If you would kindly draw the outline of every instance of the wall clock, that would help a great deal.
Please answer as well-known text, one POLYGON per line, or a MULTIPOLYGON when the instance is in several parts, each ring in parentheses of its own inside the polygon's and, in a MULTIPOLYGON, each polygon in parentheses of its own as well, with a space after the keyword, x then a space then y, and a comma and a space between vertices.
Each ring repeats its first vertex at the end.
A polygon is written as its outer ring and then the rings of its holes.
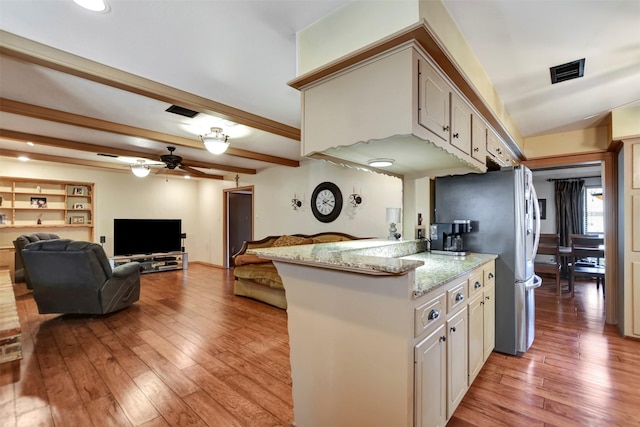
POLYGON ((311 207, 314 217, 322 222, 328 223, 337 219, 341 212, 343 200, 341 192, 337 186, 330 182, 323 182, 317 186, 313 192, 311 200, 311 207))

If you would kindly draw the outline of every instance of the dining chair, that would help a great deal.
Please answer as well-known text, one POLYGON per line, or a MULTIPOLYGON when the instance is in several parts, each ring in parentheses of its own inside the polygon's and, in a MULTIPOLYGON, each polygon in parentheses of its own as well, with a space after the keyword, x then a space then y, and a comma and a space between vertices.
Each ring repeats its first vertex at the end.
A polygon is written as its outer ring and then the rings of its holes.
POLYGON ((559 234, 540 234, 540 238, 537 253, 537 255, 546 255, 544 256, 537 256, 534 265, 534 270, 536 274, 541 274, 539 273, 554 275, 556 284, 556 291, 559 296, 561 293, 561 287, 560 283, 561 271, 561 261, 559 249, 559 245, 560 241, 559 234))
POLYGON ((570 234, 571 250, 571 260, 569 268, 570 273, 569 282, 573 297, 575 294, 575 276, 592 278, 596 278, 596 286, 597 290, 602 283, 603 295, 605 291, 605 266, 600 263, 600 259, 604 257, 604 238, 599 236, 589 235, 570 234), (591 258, 596 258, 596 262, 590 261, 591 258))

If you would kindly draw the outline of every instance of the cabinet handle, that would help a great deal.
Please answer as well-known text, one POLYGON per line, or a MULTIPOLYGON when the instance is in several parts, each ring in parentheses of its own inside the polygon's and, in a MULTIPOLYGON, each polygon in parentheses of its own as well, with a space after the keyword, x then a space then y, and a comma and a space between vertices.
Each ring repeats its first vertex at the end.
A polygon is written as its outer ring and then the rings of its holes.
POLYGON ((489 279, 493 279, 494 278, 494 274, 493 273, 489 273, 488 276, 489 279))
POLYGON ((428 320, 434 320, 439 318, 440 317, 440 313, 438 310, 434 309, 432 309, 428 316, 428 320))
POLYGON ((483 305, 486 303, 483 301, 481 301, 480 304, 483 305))
POLYGON ((464 295, 462 293, 458 293, 455 298, 455 301, 458 302, 463 301, 464 299, 464 295))
POLYGON ((482 285, 480 282, 476 281, 474 285, 474 289, 477 289, 483 286, 482 285))
POLYGON ((448 125, 444 125, 443 127, 443 131, 449 131, 450 127, 448 125))
POLYGON ((477 147, 476 147, 472 150, 475 152, 479 152, 479 148, 477 147))
POLYGON ((485 297, 486 300, 490 300, 490 297, 488 296, 485 297))
POLYGON ((450 330, 452 332, 456 332, 456 327, 451 327, 450 330))
POLYGON ((446 336, 441 336, 440 339, 440 341, 444 342, 445 340, 446 342, 446 336))
POLYGON ((455 133, 454 135, 453 133, 453 138, 459 138, 459 133, 455 133))

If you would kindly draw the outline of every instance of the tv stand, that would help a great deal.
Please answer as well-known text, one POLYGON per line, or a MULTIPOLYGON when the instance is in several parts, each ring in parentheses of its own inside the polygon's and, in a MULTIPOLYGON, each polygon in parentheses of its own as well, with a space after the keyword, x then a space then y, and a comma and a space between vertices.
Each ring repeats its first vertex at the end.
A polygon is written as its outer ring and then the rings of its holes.
POLYGON ((141 274, 175 270, 187 270, 188 266, 188 253, 184 252, 174 252, 170 253, 145 254, 125 256, 118 256, 110 257, 109 260, 112 268, 130 262, 138 262, 143 268, 141 274))

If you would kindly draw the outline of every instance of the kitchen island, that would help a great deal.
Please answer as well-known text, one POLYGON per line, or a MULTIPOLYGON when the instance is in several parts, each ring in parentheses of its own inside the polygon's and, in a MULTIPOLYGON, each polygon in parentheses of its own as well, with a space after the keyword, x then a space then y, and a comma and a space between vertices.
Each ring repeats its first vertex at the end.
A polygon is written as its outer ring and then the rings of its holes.
POLYGON ((283 281, 286 292, 295 423, 302 427, 325 426, 432 426, 445 424, 493 347, 492 318, 495 255, 475 254, 459 257, 427 253, 425 241, 358 240, 354 241, 285 247, 253 249, 253 253, 273 260, 283 281))

